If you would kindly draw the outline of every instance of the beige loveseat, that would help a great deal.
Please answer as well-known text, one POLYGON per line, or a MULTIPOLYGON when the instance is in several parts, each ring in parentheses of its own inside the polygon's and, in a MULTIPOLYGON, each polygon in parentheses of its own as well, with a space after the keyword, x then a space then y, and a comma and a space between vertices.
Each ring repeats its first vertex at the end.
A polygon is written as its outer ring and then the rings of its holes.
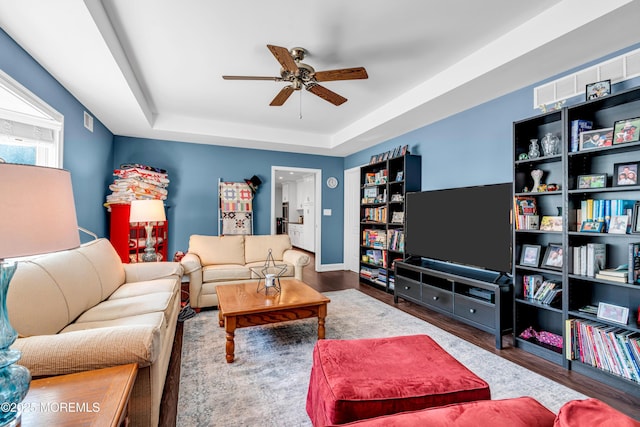
POLYGON ((34 377, 64 374, 130 363, 138 363, 139 369, 129 405, 129 415, 132 426, 157 426, 160 404, 180 308, 180 288, 182 266, 174 262, 123 264, 109 240, 99 239, 72 250, 48 254, 19 263, 8 292, 7 304, 10 321, 20 336, 12 347, 23 351, 19 363, 27 367, 34 377))
POLYGON ((189 275, 190 305, 195 308, 218 306, 218 299, 215 287, 226 284, 252 280, 257 282, 258 276, 250 267, 258 268, 264 265, 270 249, 276 264, 288 266, 282 277, 294 277, 301 281, 303 267, 309 263, 310 259, 308 255, 301 251, 292 249, 291 243, 288 235, 215 236, 194 235, 190 237, 188 251, 181 260, 185 273, 189 275))

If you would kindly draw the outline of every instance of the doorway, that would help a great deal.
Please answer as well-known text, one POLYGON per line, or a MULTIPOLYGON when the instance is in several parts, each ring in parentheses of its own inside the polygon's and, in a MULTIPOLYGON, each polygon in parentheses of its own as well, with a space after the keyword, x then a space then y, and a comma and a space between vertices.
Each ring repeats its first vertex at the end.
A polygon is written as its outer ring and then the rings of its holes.
POLYGON ((359 273, 360 248, 359 244, 360 240, 360 167, 356 167, 344 171, 344 181, 345 185, 344 196, 345 215, 344 220, 344 269, 359 273))
MULTIPOLYGON (((307 236, 306 241, 303 237, 293 245, 315 253, 315 269, 319 270, 321 263, 321 205, 322 195, 321 181, 322 173, 321 169, 302 168, 283 166, 272 166, 271 181, 271 234, 276 234, 278 230, 278 218, 283 218, 283 201, 285 201, 289 217, 287 221, 292 220, 287 224, 295 225, 296 229, 307 236), (309 235, 312 236, 312 244, 305 247, 305 242, 309 243, 309 235), (301 187, 305 189, 300 191, 301 187)), ((286 226, 287 232, 291 237, 292 226, 286 226)))

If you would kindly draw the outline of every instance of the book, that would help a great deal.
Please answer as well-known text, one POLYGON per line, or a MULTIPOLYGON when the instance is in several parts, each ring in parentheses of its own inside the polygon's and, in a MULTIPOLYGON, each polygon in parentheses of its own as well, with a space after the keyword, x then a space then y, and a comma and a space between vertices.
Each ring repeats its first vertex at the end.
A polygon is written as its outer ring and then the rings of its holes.
POLYGON ((575 152, 579 151, 580 133, 586 130, 591 130, 593 126, 593 122, 588 120, 572 120, 571 123, 571 128, 570 151, 575 152))
POLYGON ((605 280, 623 283, 627 283, 628 280, 626 272, 624 276, 613 276, 600 273, 596 273, 594 278, 605 280))
POLYGON ((624 277, 626 278, 628 274, 628 266, 629 265, 625 264, 619 266, 615 268, 605 269, 600 270, 598 274, 610 276, 620 277, 624 277))
POLYGON ((606 263, 606 244, 602 243, 587 243, 587 268, 586 275, 590 277, 595 277, 595 274, 605 267, 606 263))
POLYGON ((636 243, 629 243, 628 248, 628 263, 627 278, 627 282, 631 284, 640 284, 640 242, 636 243))

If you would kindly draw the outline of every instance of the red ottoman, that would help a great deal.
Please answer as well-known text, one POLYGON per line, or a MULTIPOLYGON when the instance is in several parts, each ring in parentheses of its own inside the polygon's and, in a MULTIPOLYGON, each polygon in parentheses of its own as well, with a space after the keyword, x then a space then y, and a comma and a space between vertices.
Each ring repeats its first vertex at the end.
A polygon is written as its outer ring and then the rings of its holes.
POLYGON ((488 384, 465 367, 445 351, 427 335, 414 335, 386 338, 349 340, 319 340, 315 346, 306 409, 315 427, 336 424, 341 424, 372 417, 468 401, 490 399, 490 392, 488 384))

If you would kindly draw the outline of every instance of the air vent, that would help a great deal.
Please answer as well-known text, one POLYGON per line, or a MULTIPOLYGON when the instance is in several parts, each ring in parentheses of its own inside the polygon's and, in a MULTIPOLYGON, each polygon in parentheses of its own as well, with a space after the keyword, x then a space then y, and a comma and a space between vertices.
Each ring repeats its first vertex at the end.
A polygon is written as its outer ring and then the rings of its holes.
POLYGON ((591 67, 579 71, 570 75, 562 77, 556 80, 534 88, 533 93, 533 100, 534 108, 538 108, 539 106, 553 104, 572 97, 584 94, 586 85, 595 82, 605 80, 611 80, 612 83, 616 83, 636 77, 640 75, 640 48, 625 54, 611 59, 591 67))
POLYGON ((85 111, 84 114, 84 127, 90 131, 91 132, 93 132, 93 123, 94 119, 93 118, 90 114, 85 111))

